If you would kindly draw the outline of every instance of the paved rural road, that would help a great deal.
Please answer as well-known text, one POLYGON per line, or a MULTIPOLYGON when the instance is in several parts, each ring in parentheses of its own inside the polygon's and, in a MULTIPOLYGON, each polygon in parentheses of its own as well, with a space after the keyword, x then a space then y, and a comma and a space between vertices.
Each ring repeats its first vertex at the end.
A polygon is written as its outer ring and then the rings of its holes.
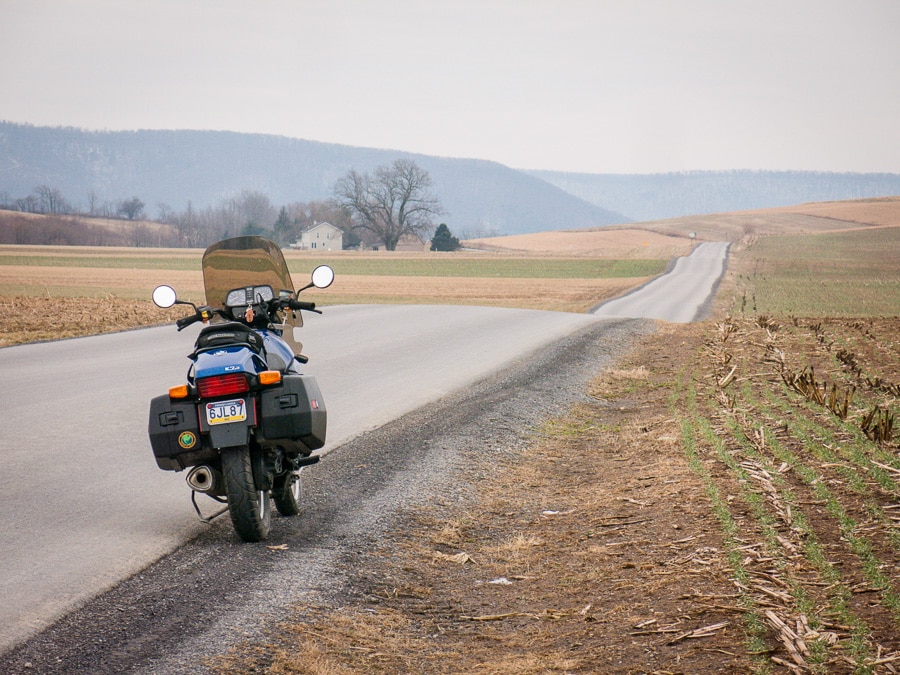
POLYGON ((612 317, 632 317, 651 318, 680 323, 687 323, 701 318, 706 308, 706 301, 711 298, 726 264, 729 244, 724 242, 706 242, 698 245, 689 257, 677 258, 673 267, 666 275, 657 278, 630 294, 603 304, 593 310, 595 316, 612 317))
MULTIPOLYGON (((0 438, 0 542, 0 652, 40 631, 53 621, 190 540, 206 528, 197 522, 182 475, 156 469, 146 433, 149 398, 183 380, 197 327, 178 333, 170 326, 109 335, 0 349, 0 407, 6 426, 0 438)), ((463 388, 526 355, 598 322, 598 316, 482 307, 416 306, 342 306, 326 308, 325 315, 307 315, 303 339, 312 360, 306 371, 317 376, 329 409, 329 438, 324 453, 417 408, 463 388)), ((714 278, 696 288, 713 288, 714 278)), ((691 300, 699 309, 705 295, 691 300)))

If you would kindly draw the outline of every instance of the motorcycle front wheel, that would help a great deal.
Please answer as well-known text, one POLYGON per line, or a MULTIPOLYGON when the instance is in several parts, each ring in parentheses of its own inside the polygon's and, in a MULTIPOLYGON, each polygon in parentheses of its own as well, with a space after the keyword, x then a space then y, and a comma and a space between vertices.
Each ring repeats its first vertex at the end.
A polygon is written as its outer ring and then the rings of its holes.
POLYGON ((257 542, 267 538, 271 525, 271 507, 268 494, 264 491, 257 490, 254 482, 249 447, 237 447, 224 449, 221 455, 222 467, 229 512, 235 531, 245 542, 257 542))
POLYGON ((302 489, 300 472, 288 473, 283 477, 277 478, 272 490, 272 498, 279 513, 283 516, 288 517, 298 515, 301 510, 300 506, 302 489))

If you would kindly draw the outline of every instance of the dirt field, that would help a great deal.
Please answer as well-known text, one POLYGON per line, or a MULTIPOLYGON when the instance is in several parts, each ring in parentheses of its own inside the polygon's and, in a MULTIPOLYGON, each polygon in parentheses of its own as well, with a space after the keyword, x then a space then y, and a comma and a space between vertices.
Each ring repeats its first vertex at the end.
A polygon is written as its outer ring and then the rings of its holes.
POLYGON ((729 241, 737 242, 746 237, 759 236, 774 236, 823 233, 884 226, 900 227, 900 197, 809 204, 741 212, 690 216, 641 224, 642 229, 677 237, 693 232, 698 240, 729 241))
MULTIPOLYGON (((153 275, 144 270, 109 270, 35 267, 25 268, 0 267, 0 284, 15 283, 19 291, 11 296, 0 295, 0 347, 35 341, 87 335, 172 322, 186 313, 183 308, 160 310, 143 297, 158 283, 165 282, 178 288, 181 297, 202 303, 203 293, 202 278, 199 272, 167 271, 153 275), (64 297, 72 292, 74 283, 83 297, 64 297), (105 290, 110 287, 119 288, 119 294, 113 295, 105 290), (39 281, 54 285, 41 286, 39 281)), ((304 298, 321 304, 415 302, 419 304, 468 304, 580 312, 585 311, 602 300, 620 295, 649 278, 643 277, 616 279, 501 279, 457 278, 450 283, 443 277, 389 277, 343 276, 337 288, 317 293, 304 293, 304 298)))
POLYGON ((640 229, 609 228, 601 230, 561 231, 487 238, 465 242, 467 246, 488 251, 519 251, 538 254, 543 253, 566 253, 574 255, 620 259, 637 257, 668 260, 675 257, 689 255, 694 242, 686 235, 667 235, 640 229))

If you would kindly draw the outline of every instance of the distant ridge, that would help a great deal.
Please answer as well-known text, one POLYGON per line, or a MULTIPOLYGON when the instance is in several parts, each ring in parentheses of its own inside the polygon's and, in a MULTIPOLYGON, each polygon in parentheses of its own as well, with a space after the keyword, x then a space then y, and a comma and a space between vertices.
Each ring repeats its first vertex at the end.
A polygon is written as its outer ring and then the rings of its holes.
POLYGON ((627 215, 634 221, 642 222, 693 215, 719 213, 794 205, 812 202, 835 201, 900 195, 900 174, 884 173, 848 173, 793 171, 761 171, 735 170, 731 171, 699 171, 644 175, 594 174, 535 171, 529 173, 587 201, 627 215))
POLYGON ((807 203, 900 195, 900 173, 831 173, 796 171, 701 171, 647 175, 593 174, 517 170, 491 161, 434 157, 397 151, 340 145, 269 135, 214 131, 145 130, 135 131, 95 131, 58 127, 41 127, 0 121, 0 202, 28 196, 39 185, 58 189, 70 204, 84 208, 89 192, 99 200, 113 202, 137 196, 145 203, 148 216, 156 216, 160 203, 182 212, 190 202, 195 209, 214 205, 247 189, 265 194, 275 206, 330 198, 333 183, 353 168, 363 173, 401 157, 411 158, 431 174, 435 191, 448 212, 443 219, 455 234, 473 237, 585 228, 807 203))
POLYGON ((59 189, 70 203, 83 206, 92 190, 100 201, 115 201, 137 196, 146 204, 148 214, 155 215, 160 202, 182 211, 190 201, 195 209, 215 204, 246 189, 263 193, 276 205, 330 198, 333 184, 351 168, 364 173, 401 157, 411 158, 431 174, 435 190, 448 212, 445 220, 455 233, 512 234, 571 228, 585 228, 627 222, 627 218, 576 197, 536 177, 490 161, 441 158, 394 151, 354 147, 267 135, 214 131, 88 131, 72 128, 40 127, 0 121, 0 197, 25 197, 41 184, 59 189))

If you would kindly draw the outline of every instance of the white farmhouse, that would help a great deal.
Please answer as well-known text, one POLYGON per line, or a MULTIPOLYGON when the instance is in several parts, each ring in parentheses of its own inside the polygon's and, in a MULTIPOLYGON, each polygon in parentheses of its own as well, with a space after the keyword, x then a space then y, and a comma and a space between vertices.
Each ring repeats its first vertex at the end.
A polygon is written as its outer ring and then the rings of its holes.
POLYGON ((289 247, 294 249, 309 250, 341 251, 343 247, 343 232, 338 228, 326 222, 314 224, 301 232, 301 238, 289 247))

